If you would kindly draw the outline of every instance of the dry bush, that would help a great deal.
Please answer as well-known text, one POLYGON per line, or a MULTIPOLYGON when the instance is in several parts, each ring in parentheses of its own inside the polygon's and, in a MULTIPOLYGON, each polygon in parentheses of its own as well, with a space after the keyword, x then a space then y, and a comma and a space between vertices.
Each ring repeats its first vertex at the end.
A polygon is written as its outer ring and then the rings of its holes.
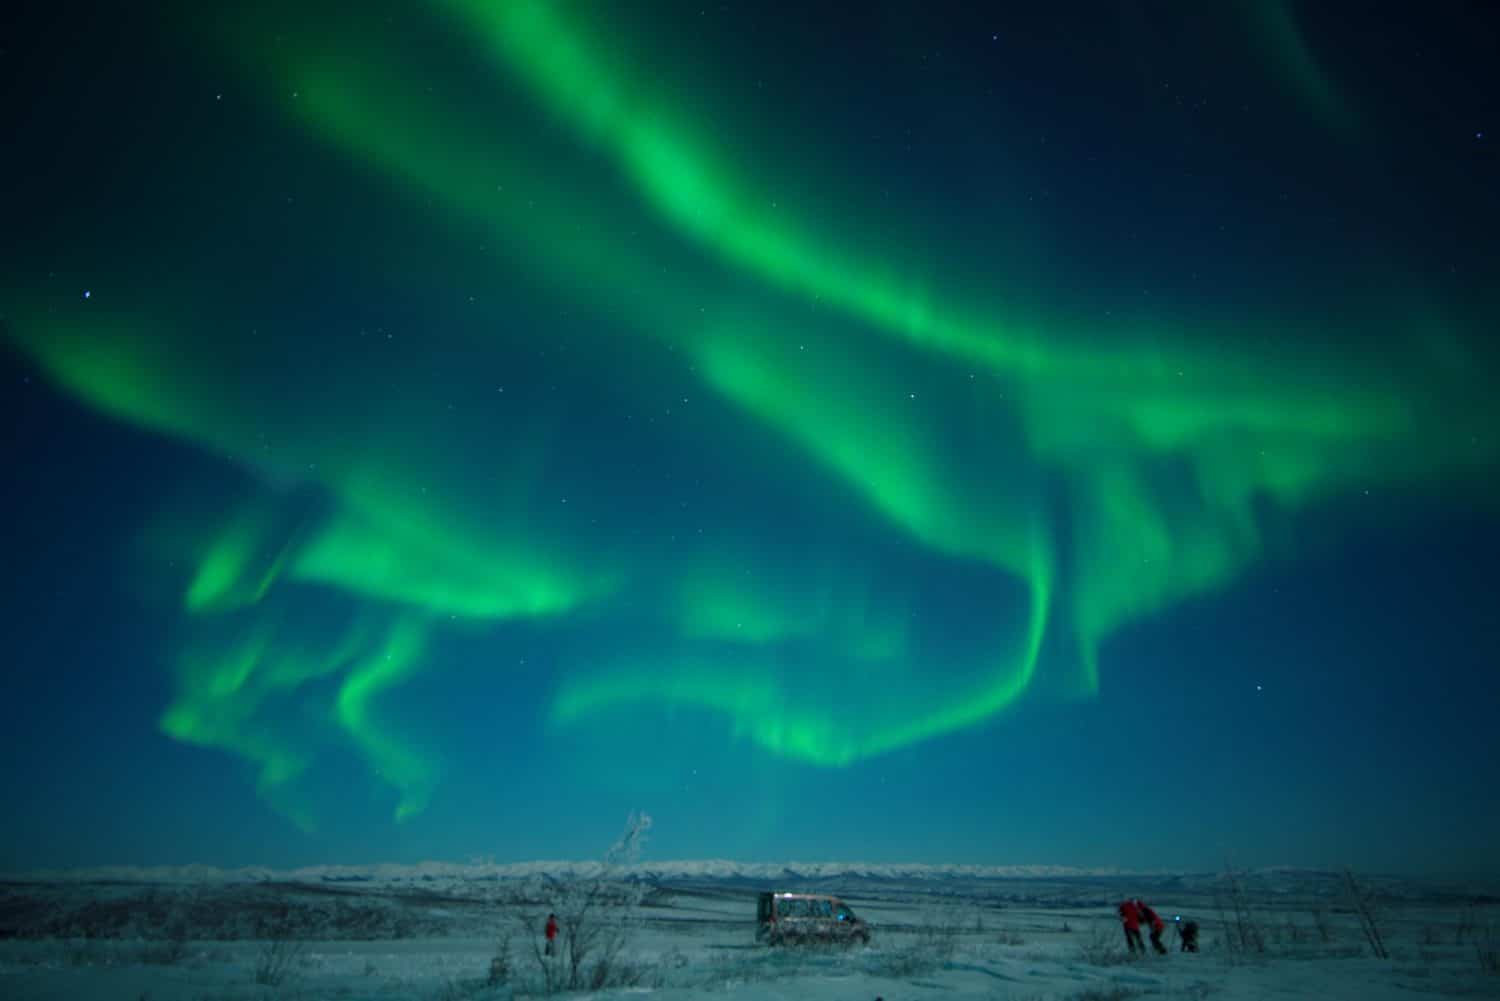
POLYGON ((1226 867, 1226 894, 1216 896, 1216 905, 1224 931, 1224 942, 1231 956, 1264 953, 1266 941, 1265 936, 1255 919, 1250 901, 1240 876, 1232 867, 1226 867))
POLYGON ((899 979, 930 973, 942 968, 951 961, 956 952, 962 922, 957 914, 946 908, 927 911, 917 931, 908 937, 904 946, 880 950, 874 967, 879 974, 899 979))
POLYGON ((554 954, 550 956, 544 952, 543 943, 545 918, 539 915, 522 912, 516 915, 516 920, 520 924, 524 938, 529 944, 529 953, 533 961, 539 981, 532 992, 539 991, 546 996, 554 995, 563 985, 563 971, 560 964, 560 956, 554 954))
POLYGON ((549 911, 556 914, 559 928, 556 956, 546 956, 543 947, 545 916, 522 911, 517 917, 526 936, 539 980, 537 989, 549 996, 561 990, 598 990, 606 988, 642 986, 652 977, 650 967, 620 960, 646 890, 642 883, 624 879, 624 868, 636 862, 652 821, 648 814, 631 813, 623 833, 606 854, 602 871, 591 877, 568 876, 534 887, 528 898, 549 901, 549 911))
POLYGON ((493 988, 481 980, 447 980, 435 995, 434 1001, 470 1001, 470 999, 498 997, 493 992, 493 988))
POLYGON ((1128 987, 1121 985, 1112 985, 1108 987, 1086 989, 1072 996, 1070 1001, 1122 1001, 1126 999, 1140 996, 1144 993, 1141 989, 1128 987))
POLYGON ((492 987, 508 983, 510 976, 510 952, 511 934, 508 930, 502 932, 498 938, 495 955, 491 959, 487 980, 487 984, 492 987))
POLYGON ((65 965, 73 967, 84 967, 113 965, 115 958, 115 949, 106 943, 88 939, 66 942, 63 947, 62 960, 65 965))
POLYGON ((1089 933, 1080 944, 1080 955, 1084 962, 1097 966, 1111 966, 1131 962, 1131 957, 1119 944, 1115 935, 1111 933, 1114 929, 1115 921, 1103 922, 1096 921, 1091 924, 1089 933))
POLYGON ((1312 920, 1321 944, 1328 944, 1333 941, 1334 935, 1327 911, 1320 906, 1311 911, 1312 920))
POLYGON ((1379 921, 1378 896, 1372 888, 1362 885, 1355 878, 1351 870, 1345 869, 1346 889, 1352 906, 1359 919, 1362 931, 1375 956, 1381 959, 1389 959, 1389 953, 1384 943, 1379 921))
POLYGON ((303 951, 304 944, 291 938, 289 929, 284 926, 273 931, 271 936, 265 943, 256 959, 254 978, 256 984, 277 987, 283 986, 295 977, 295 966, 303 951))
POLYGON ((1481 932, 1475 932, 1473 936, 1476 952, 1476 957, 1483 972, 1492 975, 1500 974, 1500 934, 1493 925, 1489 925, 1481 932))
POLYGON ((1461 910, 1456 930, 1455 945, 1463 945, 1466 938, 1472 938, 1478 930, 1477 906, 1471 901, 1461 910))
POLYGON ((140 961, 147 964, 162 965, 176 965, 186 958, 188 950, 188 926, 185 918, 175 913, 164 929, 164 939, 146 944, 140 951, 140 961))

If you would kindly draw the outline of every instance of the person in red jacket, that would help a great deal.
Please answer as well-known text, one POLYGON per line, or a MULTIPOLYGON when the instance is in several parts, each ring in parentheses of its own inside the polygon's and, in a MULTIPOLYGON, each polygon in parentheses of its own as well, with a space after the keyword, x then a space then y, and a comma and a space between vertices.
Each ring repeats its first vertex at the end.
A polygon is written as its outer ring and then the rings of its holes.
POLYGON ((1149 924, 1151 929, 1150 940, 1154 951, 1158 954, 1166 954, 1167 950, 1162 940, 1165 925, 1164 921, 1155 910, 1137 898, 1135 902, 1139 913, 1140 919, 1149 924))
POLYGON ((1133 955, 1138 951, 1144 954, 1145 948, 1140 929, 1141 912, 1138 901, 1133 900, 1126 900, 1120 904, 1118 909, 1122 922, 1129 952, 1133 955))
POLYGON ((550 913, 545 928, 545 955, 550 956, 555 955, 555 942, 558 934, 559 928, 555 913, 550 913))

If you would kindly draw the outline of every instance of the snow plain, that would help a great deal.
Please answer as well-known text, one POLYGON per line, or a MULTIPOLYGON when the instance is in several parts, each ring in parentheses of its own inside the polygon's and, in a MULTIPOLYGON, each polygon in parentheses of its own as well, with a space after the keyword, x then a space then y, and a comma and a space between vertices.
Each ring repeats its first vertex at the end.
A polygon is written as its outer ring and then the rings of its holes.
MULTIPOLYGON (((1373 957, 1340 873, 1271 869, 1241 875, 1238 896, 1262 949, 1231 946, 1244 922, 1234 916, 1234 892, 1224 874, 1142 874, 1049 867, 1013 868, 694 862, 639 865, 624 875, 645 889, 642 905, 631 914, 607 909, 605 922, 625 921, 629 941, 618 962, 635 969, 639 984, 570 995, 595 999, 837 1001, 1000 998, 1021 1001, 1116 1001, 1132 997, 1181 999, 1500 997, 1500 896, 1493 885, 1361 879, 1377 897, 1379 926, 1390 958, 1373 957), (774 949, 754 942, 755 894, 769 888, 835 893, 875 929, 869 947, 774 949), (1142 896, 1165 915, 1196 919, 1202 926, 1202 952, 1172 953, 1129 959, 1113 906, 1126 896, 1142 896)), ((120 869, 12 875, 0 882, 0 997, 17 1001, 247 1001, 276 998, 451 1001, 537 996, 541 979, 522 918, 546 913, 558 880, 599 878, 603 870, 592 863, 317 867, 303 870, 120 869), (504 983, 489 982, 502 939, 506 939, 504 983), (260 983, 269 962, 280 955, 275 983, 260 983)))

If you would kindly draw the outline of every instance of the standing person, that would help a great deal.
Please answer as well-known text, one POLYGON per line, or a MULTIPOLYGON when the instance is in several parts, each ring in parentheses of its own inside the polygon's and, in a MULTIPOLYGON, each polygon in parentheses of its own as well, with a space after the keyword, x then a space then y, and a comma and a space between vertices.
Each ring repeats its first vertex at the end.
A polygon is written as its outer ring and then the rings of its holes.
POLYGON ((545 928, 545 956, 551 956, 555 955, 555 942, 558 934, 559 928, 555 913, 549 913, 548 919, 545 928))
POLYGON ((1150 939, 1154 951, 1160 955, 1166 954, 1168 950, 1161 939, 1166 925, 1160 915, 1139 899, 1135 901, 1141 920, 1149 923, 1151 930, 1150 939))
POLYGON ((1138 951, 1144 955, 1145 948, 1140 929, 1141 914, 1138 901, 1132 900, 1126 900, 1120 904, 1118 910, 1121 918, 1128 949, 1131 955, 1135 955, 1138 951))

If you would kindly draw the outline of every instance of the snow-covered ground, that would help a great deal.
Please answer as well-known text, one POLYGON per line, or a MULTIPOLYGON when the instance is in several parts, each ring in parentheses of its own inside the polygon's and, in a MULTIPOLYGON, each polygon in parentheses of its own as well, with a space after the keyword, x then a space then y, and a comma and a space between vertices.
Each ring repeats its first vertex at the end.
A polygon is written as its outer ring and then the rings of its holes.
MULTIPOLYGON (((1087 999, 1148 998, 1410 998, 1414 993, 1500 998, 1500 897, 1493 886, 1362 880, 1378 894, 1378 926, 1391 957, 1373 957, 1340 874, 1294 870, 1261 871, 1243 877, 1238 895, 1245 920, 1234 915, 1235 893, 1222 875, 1134 874, 1053 868, 999 869, 930 866, 740 865, 729 863, 666 863, 636 867, 631 874, 648 889, 633 915, 605 907, 599 919, 612 929, 627 915, 627 943, 615 966, 632 970, 637 985, 576 994, 591 998, 858 1001, 941 998, 1087 999), (754 942, 755 892, 768 888, 827 891, 842 896, 875 930, 868 948, 773 949, 754 942), (1201 954, 1174 952, 1129 960, 1113 907, 1126 896, 1142 896, 1165 915, 1196 919, 1203 927, 1201 954), (1242 925, 1260 937, 1263 949, 1230 948, 1242 925)), ((11 876, 0 887, 0 999, 236 1001, 243 999, 497 999, 538 993, 542 978, 523 919, 547 913, 558 879, 596 876, 597 866, 538 863, 522 866, 331 867, 296 871, 122 870, 11 876), (506 940, 503 983, 489 983, 502 940, 506 940)))

